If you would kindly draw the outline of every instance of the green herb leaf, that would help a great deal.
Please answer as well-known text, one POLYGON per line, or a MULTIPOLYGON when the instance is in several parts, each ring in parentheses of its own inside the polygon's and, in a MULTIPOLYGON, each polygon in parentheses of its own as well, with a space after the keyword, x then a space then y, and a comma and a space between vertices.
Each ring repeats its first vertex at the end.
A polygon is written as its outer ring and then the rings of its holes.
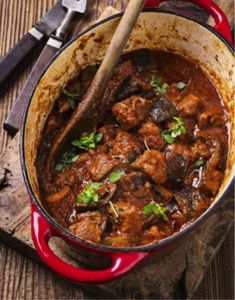
POLYGON ((162 132, 164 133, 162 134, 167 143, 171 144, 174 143, 175 138, 171 136, 171 134, 165 131, 166 132, 162 132))
POLYGON ((161 218, 165 221, 168 221, 168 218, 166 214, 164 213, 168 211, 168 208, 163 206, 163 204, 159 204, 153 201, 149 204, 145 206, 144 207, 143 211, 144 215, 148 216, 153 213, 157 215, 157 216, 161 218))
POLYGON ((151 79, 150 83, 152 87, 156 87, 160 86, 161 82, 161 78, 154 75, 151 77, 151 79))
POLYGON ((176 87, 181 90, 185 88, 187 84, 182 81, 181 81, 177 83, 176 82, 176 87))
POLYGON ((61 157, 60 161, 59 162, 55 167, 56 172, 57 171, 61 171, 69 165, 75 162, 79 159, 79 155, 76 155, 73 150, 69 150, 65 152, 64 153, 61 157))
POLYGON ((67 100, 70 105, 72 109, 75 109, 77 102, 79 99, 81 92, 81 86, 79 82, 76 88, 76 90, 77 91, 73 92, 68 91, 66 87, 65 86, 62 90, 63 94, 67 96, 67 100))
POLYGON ((55 168, 56 171, 60 171, 64 169, 65 167, 65 165, 61 163, 60 163, 56 165, 55 168))
POLYGON ((163 83, 161 86, 161 78, 154 75, 153 75, 150 82, 151 86, 153 87, 155 92, 158 94, 163 94, 167 93, 169 87, 167 83, 163 83))
POLYGON ((82 193, 81 191, 77 197, 77 202, 80 203, 91 204, 95 202, 98 202, 99 198, 99 196, 96 192, 100 187, 101 185, 102 184, 97 182, 89 184, 83 189, 82 193))
POLYGON ((205 164, 205 161, 202 159, 198 159, 194 164, 195 167, 198 168, 199 168, 205 164))
POLYGON ((112 172, 109 176, 109 180, 113 183, 117 182, 125 173, 125 171, 123 170, 121 170, 117 172, 112 172))
POLYGON ((166 141, 166 142, 170 144, 174 143, 175 139, 182 134, 186 134, 187 130, 182 119, 179 117, 174 117, 172 118, 176 121, 174 125, 170 130, 166 131, 163 132, 162 135, 166 141))
POLYGON ((89 135, 83 135, 80 139, 74 140, 72 141, 72 145, 73 145, 83 150, 94 149, 98 143, 102 140, 103 135, 99 133, 98 134, 92 133, 89 135))

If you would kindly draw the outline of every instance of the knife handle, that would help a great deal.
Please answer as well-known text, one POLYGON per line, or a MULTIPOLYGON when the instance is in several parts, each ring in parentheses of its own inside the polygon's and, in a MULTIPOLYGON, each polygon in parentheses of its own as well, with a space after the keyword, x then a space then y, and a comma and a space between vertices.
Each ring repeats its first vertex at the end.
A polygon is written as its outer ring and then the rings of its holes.
POLYGON ((62 45, 62 41, 59 40, 51 36, 48 41, 46 46, 44 48, 34 66, 31 72, 13 106, 4 123, 4 129, 9 133, 14 136, 20 128, 22 123, 23 115, 26 107, 30 100, 34 90, 43 72, 51 59, 62 45))
POLYGON ((0 61, 0 86, 7 78, 23 60, 39 43, 43 38, 44 34, 39 31, 36 27, 32 27, 30 31, 26 34, 23 37, 0 61))

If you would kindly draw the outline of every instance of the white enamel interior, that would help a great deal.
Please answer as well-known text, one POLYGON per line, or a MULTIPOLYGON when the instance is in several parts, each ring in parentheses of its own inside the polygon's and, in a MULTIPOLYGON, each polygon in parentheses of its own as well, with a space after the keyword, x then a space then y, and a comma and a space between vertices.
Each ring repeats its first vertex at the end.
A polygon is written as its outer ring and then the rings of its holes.
MULTIPOLYGON (((224 104, 228 110, 230 125, 230 149, 228 162, 228 166, 224 182, 216 199, 224 191, 234 172, 234 156, 235 147, 234 143, 235 137, 234 99, 235 83, 235 59, 231 52, 221 39, 209 30, 195 22, 182 17, 166 13, 154 12, 142 13, 127 45, 125 51, 129 51, 141 48, 149 48, 173 52, 177 53, 194 62, 201 67, 214 83, 223 98, 224 104)), ((27 115, 25 127, 24 156, 27 174, 33 191, 40 202, 35 164, 39 142, 44 125, 54 103, 58 97, 61 89, 70 79, 74 77, 84 68, 88 65, 93 64, 102 58, 118 23, 119 18, 115 18, 99 25, 86 33, 76 40, 59 55, 49 67, 41 79, 34 93, 27 115)))

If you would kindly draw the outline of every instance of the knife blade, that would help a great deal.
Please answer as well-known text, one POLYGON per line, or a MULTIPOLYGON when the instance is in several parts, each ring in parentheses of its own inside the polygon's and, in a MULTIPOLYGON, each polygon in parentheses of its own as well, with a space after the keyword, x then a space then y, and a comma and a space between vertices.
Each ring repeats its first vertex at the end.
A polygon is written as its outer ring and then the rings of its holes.
POLYGON ((24 112, 27 105, 30 100, 33 90, 37 83, 45 67, 53 56, 54 56, 61 47, 62 46, 68 31, 71 26, 70 25, 73 18, 76 13, 84 14, 86 10, 87 6, 87 0, 62 0, 61 4, 68 10, 63 20, 60 25, 57 29, 55 35, 51 34, 48 40, 46 45, 41 53, 30 74, 14 104, 6 119, 4 123, 4 130, 8 131, 13 137, 21 126, 24 112))
POLYGON ((35 24, 7 54, 0 60, 0 86, 4 82, 13 71, 26 57, 46 36, 50 36, 57 28, 60 25, 66 14, 66 10, 62 7, 61 0, 58 0, 52 7, 40 20, 35 23, 35 24))

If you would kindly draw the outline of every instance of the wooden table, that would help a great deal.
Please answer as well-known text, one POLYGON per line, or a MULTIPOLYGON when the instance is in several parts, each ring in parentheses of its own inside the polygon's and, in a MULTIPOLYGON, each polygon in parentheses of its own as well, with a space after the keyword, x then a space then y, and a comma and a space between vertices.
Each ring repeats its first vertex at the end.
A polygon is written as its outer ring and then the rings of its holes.
MULTIPOLYGON (((24 298, 31 299, 61 299, 65 298, 74 299, 87 299, 92 297, 88 293, 83 291, 76 286, 59 278, 45 268, 40 266, 6 246, 0 243, 0 299, 20 299, 24 298)), ((16 42, 33 24, 56 0, 22 0, 18 1, 10 0, 0 0, 0 57, 10 49, 16 42)), ((234 241, 232 229, 223 246, 217 255, 214 261, 208 269, 204 279, 194 298, 209 299, 233 299, 233 245, 234 241)), ((35 56, 41 49, 37 49, 30 57, 30 62, 22 64, 6 84, 6 86, 0 90, 0 120, 2 124, 7 114, 31 68, 35 56)), ((119 9, 123 9, 126 1, 104 0, 95 0, 89 2, 89 8, 86 20, 88 22, 92 19, 97 18, 106 6, 112 5, 119 9)), ((4 151, 10 140, 6 133, 0 130, 0 152, 4 151)), ((127 295, 122 295, 123 297, 133 299, 139 296, 132 293, 127 295)), ((80 28, 87 26, 79 24, 80 28)), ((231 15, 231 10, 226 12, 231 15)))

